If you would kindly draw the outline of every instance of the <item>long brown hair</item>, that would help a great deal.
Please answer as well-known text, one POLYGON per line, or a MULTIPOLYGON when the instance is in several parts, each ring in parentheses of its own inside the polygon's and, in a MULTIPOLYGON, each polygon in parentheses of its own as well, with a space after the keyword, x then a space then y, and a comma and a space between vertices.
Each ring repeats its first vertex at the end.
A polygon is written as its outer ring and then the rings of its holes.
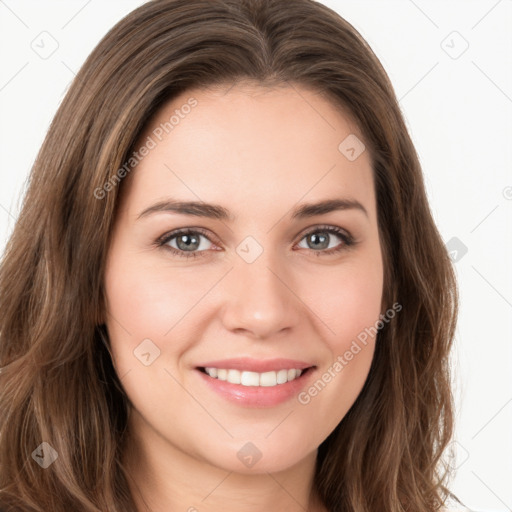
POLYGON ((432 512, 449 494, 446 484, 451 475, 441 458, 453 432, 453 406, 448 359, 457 317, 457 287, 451 263, 429 209, 421 169, 391 84, 378 59, 358 32, 335 12, 311 0, 154 0, 143 5, 121 20, 98 44, 75 78, 52 123, 33 168, 19 218, 5 250, 0 269, 0 504, 16 511, 60 512, 81 511, 136 512, 122 455, 126 439, 128 400, 113 368, 103 325, 105 259, 122 181, 118 178, 148 120, 165 101, 188 89, 248 80, 260 85, 297 84, 313 88, 354 117, 371 157, 376 190, 378 222, 385 262, 384 307, 400 302, 404 309, 379 332, 373 361, 366 384, 349 412, 319 448, 314 485, 329 510, 343 512, 432 512), (50 444, 59 457, 44 470, 36 463, 34 451, 47 449, 50 444))

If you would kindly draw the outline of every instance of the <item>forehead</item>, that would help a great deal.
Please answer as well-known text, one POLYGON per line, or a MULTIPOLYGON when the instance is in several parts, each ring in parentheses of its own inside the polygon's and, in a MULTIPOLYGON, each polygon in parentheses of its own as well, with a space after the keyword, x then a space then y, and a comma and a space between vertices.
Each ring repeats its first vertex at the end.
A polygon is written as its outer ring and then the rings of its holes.
POLYGON ((146 145, 152 148, 138 163, 127 184, 127 193, 133 206, 139 206, 149 199, 162 199, 167 194, 189 200, 203 200, 222 204, 237 201, 240 206, 260 208, 285 202, 293 204, 303 198, 308 200, 323 199, 326 195, 357 196, 361 200, 373 202, 373 181, 370 156, 365 150, 353 161, 343 152, 343 142, 354 137, 362 143, 363 137, 357 126, 341 107, 314 90, 298 85, 288 85, 271 88, 251 85, 236 85, 204 89, 188 90, 164 104, 153 117, 135 145, 136 149, 146 145))

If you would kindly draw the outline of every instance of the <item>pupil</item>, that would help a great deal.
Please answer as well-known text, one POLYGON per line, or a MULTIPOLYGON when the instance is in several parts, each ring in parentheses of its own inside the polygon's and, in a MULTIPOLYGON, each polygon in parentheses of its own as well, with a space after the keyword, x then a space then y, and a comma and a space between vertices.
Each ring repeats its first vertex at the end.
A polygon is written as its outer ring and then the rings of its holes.
POLYGON ((313 234, 312 236, 311 234, 311 239, 313 242, 313 244, 318 244, 313 247, 314 248, 323 248, 321 249, 327 248, 328 244, 328 237, 325 235, 321 235, 313 234), (319 244, 316 243, 319 242, 319 244))
POLYGON ((177 244, 180 249, 190 250, 192 246, 192 249, 197 249, 198 241, 198 237, 186 234, 180 236, 177 241, 177 244))

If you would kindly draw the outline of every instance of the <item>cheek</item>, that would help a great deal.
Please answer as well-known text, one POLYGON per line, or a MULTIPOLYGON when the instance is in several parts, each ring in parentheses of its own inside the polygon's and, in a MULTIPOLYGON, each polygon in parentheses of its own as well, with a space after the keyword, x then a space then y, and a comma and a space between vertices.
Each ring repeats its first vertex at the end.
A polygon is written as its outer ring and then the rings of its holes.
POLYGON ((171 271, 165 268, 159 268, 155 265, 145 265, 133 260, 127 259, 118 267, 111 270, 106 280, 106 287, 109 313, 129 332, 136 336, 151 337, 150 335, 160 338, 164 337, 193 307, 210 286, 207 280, 201 280, 176 268, 171 271))
POLYGON ((374 259, 368 262, 362 259, 352 263, 332 268, 332 272, 319 272, 312 276, 309 272, 307 283, 301 288, 305 291, 305 302, 322 322, 325 328, 325 338, 333 352, 337 354, 344 352, 354 338, 366 329, 375 325, 381 312, 382 290, 383 286, 382 263, 374 259))
POLYGON ((148 418, 153 416, 155 411, 160 411, 171 395, 174 406, 185 410, 190 409, 190 405, 174 386, 174 381, 170 375, 177 376, 175 363, 186 350, 190 342, 183 330, 188 325, 186 321, 200 298, 208 288, 208 283, 200 283, 182 275, 178 268, 171 272, 156 265, 143 263, 140 255, 130 255, 128 250, 121 258, 113 254, 112 263, 108 268, 105 281, 108 314, 107 321, 113 359, 117 373, 130 400, 148 418))
MULTIPOLYGON (((172 283, 164 277, 157 267, 143 264, 140 255, 130 255, 129 251, 113 253, 106 272, 105 285, 107 300, 107 324, 118 375, 123 375, 134 368, 138 369, 142 366, 136 358, 139 353, 144 354, 149 350, 151 360, 156 361, 148 369, 160 366, 165 356, 163 341, 171 336, 165 336, 193 304, 193 294, 190 288, 183 285, 181 279, 175 279, 172 283)), ((179 345, 173 344, 173 350, 180 351, 179 345)))
POLYGON ((310 432, 314 438, 320 431, 325 438, 336 426, 350 409, 360 393, 368 376, 374 353, 375 346, 376 324, 379 319, 383 284, 382 269, 377 261, 373 267, 355 265, 337 269, 334 275, 321 277, 314 282, 322 288, 315 287, 316 293, 310 295, 307 303, 317 305, 314 311, 324 326, 324 341, 331 355, 311 385, 303 390, 297 399, 311 419, 310 432))

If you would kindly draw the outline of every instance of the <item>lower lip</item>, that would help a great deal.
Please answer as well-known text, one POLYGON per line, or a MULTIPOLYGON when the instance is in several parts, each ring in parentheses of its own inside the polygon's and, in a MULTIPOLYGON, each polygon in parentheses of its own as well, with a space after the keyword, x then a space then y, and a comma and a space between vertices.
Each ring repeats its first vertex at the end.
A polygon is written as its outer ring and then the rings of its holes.
POLYGON ((298 395, 300 391, 304 388, 314 372, 315 368, 311 367, 297 378, 292 381, 274 386, 246 386, 239 384, 234 384, 211 377, 197 368, 196 371, 207 385, 214 391, 226 399, 243 406, 258 407, 270 407, 278 405, 285 402, 298 395))

